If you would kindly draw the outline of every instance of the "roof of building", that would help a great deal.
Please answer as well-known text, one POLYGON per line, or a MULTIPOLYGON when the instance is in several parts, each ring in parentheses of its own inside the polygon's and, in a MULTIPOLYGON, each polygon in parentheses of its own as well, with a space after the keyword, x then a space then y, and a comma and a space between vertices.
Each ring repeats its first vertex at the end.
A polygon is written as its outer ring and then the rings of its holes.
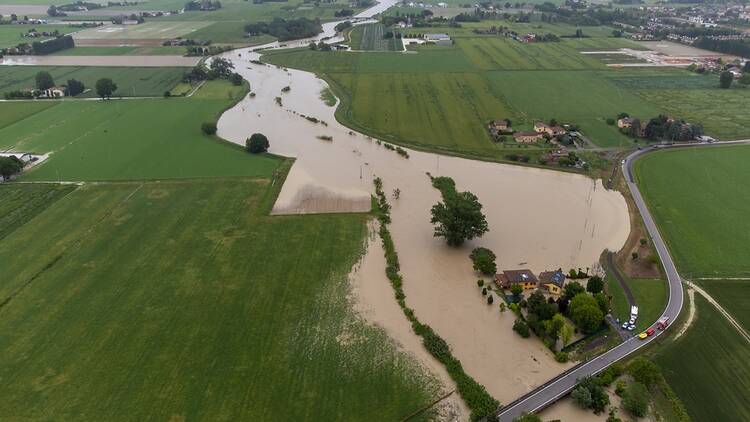
POLYGON ((518 131, 520 132, 515 132, 513 136, 516 137, 540 137, 541 135, 540 133, 533 131, 518 131))
POLYGON ((450 38, 447 34, 443 33, 431 33, 427 34, 424 34, 424 38, 429 39, 448 39, 450 38))
POLYGON ((530 270, 526 269, 522 269, 518 270, 505 270, 500 274, 495 274, 495 279, 502 284, 534 283, 534 284, 538 283, 538 279, 530 270))
POLYGON ((554 271, 547 271, 539 273, 539 279, 542 284, 552 284, 556 285, 561 288, 563 287, 565 282, 566 278, 565 274, 563 273, 561 269, 554 271))
POLYGON ((545 128, 549 126, 546 123, 542 122, 535 122, 534 125, 534 127, 541 127, 545 128))

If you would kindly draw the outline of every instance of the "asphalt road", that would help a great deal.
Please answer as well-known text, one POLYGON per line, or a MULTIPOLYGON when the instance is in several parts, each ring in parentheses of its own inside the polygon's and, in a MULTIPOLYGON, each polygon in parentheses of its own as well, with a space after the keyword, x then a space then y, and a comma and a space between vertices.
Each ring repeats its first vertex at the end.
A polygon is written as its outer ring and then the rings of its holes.
MULTIPOLYGON (((535 412, 545 408, 567 394, 577 383, 578 379, 597 374, 612 364, 640 349, 668 331, 657 330, 654 335, 643 340, 633 337, 604 353, 586 362, 581 363, 499 410, 497 414, 500 422, 510 422, 524 412, 535 412)), ((633 162, 643 155, 656 150, 671 148, 704 147, 716 147, 731 144, 750 144, 750 140, 742 140, 705 144, 687 144, 661 145, 636 151, 628 156, 622 164, 622 171, 637 207, 663 265, 669 285, 669 297, 667 305, 660 317, 669 317, 670 323, 676 320, 683 306, 683 290, 682 281, 660 233, 633 178, 632 169, 633 162)))

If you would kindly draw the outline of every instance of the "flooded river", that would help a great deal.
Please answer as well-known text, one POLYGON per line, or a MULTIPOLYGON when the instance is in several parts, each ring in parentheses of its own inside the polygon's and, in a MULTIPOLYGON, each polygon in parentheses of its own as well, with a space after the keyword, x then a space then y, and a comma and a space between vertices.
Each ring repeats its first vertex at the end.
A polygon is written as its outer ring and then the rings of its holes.
MULTIPOLYGON (((218 124, 219 136, 240 144, 257 131, 269 137, 272 153, 297 158, 272 211, 277 214, 369 211, 373 176, 382 177, 387 194, 398 188, 401 193, 399 199, 392 198, 392 232, 402 267, 407 301, 422 321, 429 324, 449 343, 467 371, 501 402, 505 404, 569 367, 555 362, 550 352, 536 338, 522 339, 512 331, 513 317, 510 312, 501 314, 496 306, 487 306, 481 294, 468 256, 472 248, 485 245, 497 254, 499 269, 529 268, 535 271, 589 267, 596 263, 603 249, 620 250, 631 228, 625 200, 618 192, 605 190, 600 182, 581 175, 470 160, 408 150, 408 160, 367 137, 339 124, 334 117, 335 108, 324 105, 319 94, 328 85, 312 73, 251 63, 260 56, 245 49, 224 54, 235 64, 235 70, 250 82, 255 97, 248 97, 223 114, 218 124), (441 199, 438 191, 431 186, 427 173, 455 178, 457 189, 473 191, 483 205, 491 232, 459 248, 448 248, 442 239, 434 238, 429 208, 441 199), (301 115, 312 117, 327 124, 311 122, 301 115)), ((450 386, 451 382, 425 352, 396 303, 384 272, 381 247, 372 242, 354 283, 360 309, 372 321, 381 326, 406 349, 411 351, 450 386)), ((330 31, 317 38, 333 36, 330 31)), ((307 39, 293 45, 307 45, 307 39)))

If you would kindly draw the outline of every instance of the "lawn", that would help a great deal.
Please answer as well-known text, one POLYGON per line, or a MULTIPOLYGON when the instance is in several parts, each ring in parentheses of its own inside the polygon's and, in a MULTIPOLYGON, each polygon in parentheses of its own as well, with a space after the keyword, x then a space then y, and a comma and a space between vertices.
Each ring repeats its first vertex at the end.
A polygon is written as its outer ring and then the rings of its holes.
POLYGON ((403 48, 403 44, 400 38, 392 37, 389 39, 385 39, 385 33, 389 31, 384 25, 378 23, 376 24, 369 24, 357 26, 352 29, 349 35, 351 39, 350 45, 353 50, 368 51, 401 51, 403 48))
POLYGON ((50 73, 57 84, 64 84, 70 79, 76 79, 83 82, 86 87, 92 89, 81 96, 85 97, 97 97, 94 89, 96 81, 101 78, 110 78, 119 86, 114 96, 162 96, 165 91, 169 90, 182 80, 183 73, 188 69, 181 67, 107 67, 49 66, 0 66, 0 93, 16 90, 32 89, 35 85, 35 75, 42 70, 50 73))
MULTIPOLYGON (((202 134, 200 127, 202 122, 212 120, 245 91, 226 82, 215 81, 205 85, 194 97, 164 99, 113 101, 65 101, 54 107, 26 118, 23 123, 8 126, 0 130, 0 149, 11 148, 21 151, 55 152, 46 162, 23 176, 23 180, 109 180, 244 176, 270 176, 278 167, 280 160, 268 155, 257 156, 248 154, 240 147, 202 134)), ((27 103, 13 103, 23 107, 27 103)))
POLYGON ((704 277, 731 277, 750 276, 750 263, 746 256, 747 246, 750 242, 750 221, 746 217, 750 212, 750 191, 744 188, 750 183, 750 170, 747 165, 750 155, 750 147, 741 146, 663 151, 644 156, 635 163, 635 174, 642 193, 648 204, 681 274, 687 278, 704 277))
POLYGON ((750 348, 747 343, 727 321, 705 299, 696 294, 697 318, 694 324, 682 337, 658 352, 656 360, 661 367, 665 377, 685 405, 693 421, 733 421, 750 420, 750 405, 747 399, 747 393, 750 389, 750 348))
MULTIPOLYGON (((634 296, 636 303, 639 309, 639 315, 636 324, 636 333, 647 328, 657 321, 666 306, 668 290, 667 285, 664 280, 656 279, 625 279, 634 296)), ((613 277, 607 276, 606 278, 607 294, 612 296, 612 314, 622 322, 629 320, 630 314, 630 306, 627 301, 624 291, 617 281, 613 277)))
POLYGON ((699 283, 701 287, 705 290, 726 310, 730 313, 735 320, 745 328, 745 330, 750 331, 750 280, 706 280, 699 283))
POLYGON ((63 25, 0 25, 0 48, 14 47, 20 43, 26 43, 30 44, 36 41, 40 41, 52 38, 52 37, 26 38, 22 37, 22 33, 25 33, 33 29, 40 33, 45 32, 52 32, 56 30, 61 34, 66 34, 77 30, 78 29, 63 25))
POLYGON ((347 274, 360 255, 367 232, 365 215, 266 216, 274 197, 268 179, 230 179, 90 184, 79 187, 0 241, 0 298, 0 379, 0 419, 7 420, 336 420, 400 420, 438 397, 437 385, 409 356, 398 350, 382 331, 365 323, 351 312, 347 274))

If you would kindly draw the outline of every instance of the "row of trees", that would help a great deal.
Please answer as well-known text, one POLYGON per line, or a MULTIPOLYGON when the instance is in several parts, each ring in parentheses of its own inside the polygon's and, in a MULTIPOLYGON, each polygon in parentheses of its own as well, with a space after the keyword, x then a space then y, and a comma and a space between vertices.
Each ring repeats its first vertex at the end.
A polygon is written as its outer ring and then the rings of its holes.
POLYGON ((290 20, 276 17, 270 22, 262 22, 247 24, 244 31, 251 36, 266 34, 276 37, 280 41, 312 37, 316 35, 322 31, 322 27, 319 19, 312 20, 305 18, 301 18, 290 20))
MULTIPOLYGON (((54 79, 50 73, 45 71, 40 71, 35 76, 35 85, 38 90, 46 90, 54 87, 55 85, 54 79)), ((66 84, 65 89, 65 95, 70 96, 76 96, 84 92, 85 88, 84 83, 75 79, 69 79, 66 84)))
POLYGON ((200 82, 206 80, 225 79, 229 80, 233 84, 237 86, 241 85, 243 80, 242 76, 234 71, 234 66, 232 62, 227 59, 220 57, 214 57, 211 61, 209 66, 206 66, 203 62, 195 66, 188 72, 183 75, 183 82, 190 83, 200 82))
POLYGON ((45 41, 36 41, 32 43, 32 47, 35 54, 40 55, 44 55, 49 54, 66 49, 75 47, 74 39, 69 35, 62 36, 52 39, 45 41))

